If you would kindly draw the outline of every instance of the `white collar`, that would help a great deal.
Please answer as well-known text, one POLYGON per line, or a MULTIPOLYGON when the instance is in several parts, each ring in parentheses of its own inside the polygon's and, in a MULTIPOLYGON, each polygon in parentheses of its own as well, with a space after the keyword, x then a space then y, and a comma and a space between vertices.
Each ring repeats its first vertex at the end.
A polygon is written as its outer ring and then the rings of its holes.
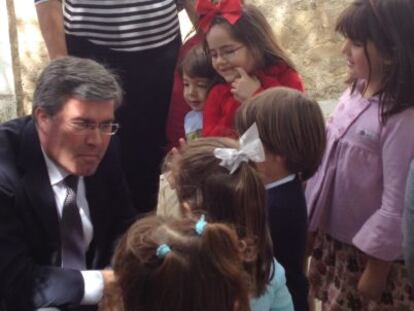
POLYGON ((57 165, 50 159, 42 148, 42 151, 46 164, 49 177, 50 183, 53 186, 63 181, 69 174, 67 171, 61 168, 57 165))
POLYGON ((295 174, 291 174, 283 178, 267 184, 265 186, 266 190, 268 190, 289 182, 295 179, 295 174))

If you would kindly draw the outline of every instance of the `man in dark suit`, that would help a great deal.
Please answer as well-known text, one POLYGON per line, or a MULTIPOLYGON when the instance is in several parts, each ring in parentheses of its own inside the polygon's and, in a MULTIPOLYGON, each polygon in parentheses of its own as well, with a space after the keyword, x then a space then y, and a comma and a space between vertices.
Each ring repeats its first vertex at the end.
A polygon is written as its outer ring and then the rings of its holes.
POLYGON ((0 309, 21 311, 44 307, 57 307, 61 309, 79 310, 98 303, 105 289, 113 280, 113 272, 108 268, 115 240, 124 232, 135 216, 119 162, 119 157, 115 140, 110 139, 119 127, 114 121, 114 111, 121 101, 122 92, 114 76, 106 69, 94 61, 72 57, 66 57, 52 61, 41 74, 34 93, 32 117, 19 118, 0 125, 0 309))

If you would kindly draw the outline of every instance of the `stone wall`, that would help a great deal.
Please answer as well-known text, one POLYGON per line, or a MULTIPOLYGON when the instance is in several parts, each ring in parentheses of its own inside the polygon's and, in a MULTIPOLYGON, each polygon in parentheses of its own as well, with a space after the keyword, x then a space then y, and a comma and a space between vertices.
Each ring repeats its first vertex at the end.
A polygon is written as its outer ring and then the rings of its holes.
MULTIPOLYGON (((288 52, 304 79, 307 93, 321 101, 337 98, 345 87, 344 83, 346 66, 340 53, 341 45, 341 38, 333 32, 336 17, 340 12, 351 0, 251 0, 247 2, 257 5, 265 14, 274 28, 282 45, 288 52)), ((16 50, 13 56, 16 64, 14 69, 17 80, 16 97, 18 102, 18 106, 23 108, 26 113, 30 110, 30 105, 34 82, 40 70, 47 61, 47 54, 38 27, 34 5, 32 0, 6 0, 14 3, 14 12, 8 12, 9 16, 14 22, 17 32, 11 39, 16 50)))
POLYGON ((346 77, 346 65, 341 53, 342 38, 334 32, 336 18, 340 13, 351 1, 347 0, 275 0, 271 1, 263 0, 256 0, 252 2, 260 7, 267 17, 276 32, 278 38, 293 60, 304 79, 307 93, 319 99, 328 99, 337 97, 343 90, 346 77))

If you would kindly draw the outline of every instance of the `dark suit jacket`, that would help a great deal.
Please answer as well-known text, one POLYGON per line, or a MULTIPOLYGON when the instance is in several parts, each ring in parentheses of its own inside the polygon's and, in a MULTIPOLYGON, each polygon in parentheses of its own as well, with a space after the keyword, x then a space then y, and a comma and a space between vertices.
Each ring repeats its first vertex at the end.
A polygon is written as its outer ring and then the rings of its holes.
POLYGON ((274 256, 280 263, 284 267, 286 272, 287 286, 292 296, 294 306, 296 311, 306 311, 309 309, 307 300, 308 292, 308 282, 304 271, 305 251, 307 240, 307 210, 305 198, 301 181, 297 177, 291 181, 267 190, 268 198, 268 218, 271 235, 274 246, 274 256))
MULTIPOLYGON (((0 125, 0 299, 7 310, 31 310, 35 307, 56 306, 63 307, 77 305, 83 297, 83 281, 80 271, 60 268, 60 244, 59 221, 53 191, 50 185, 46 165, 41 150, 36 128, 30 117, 23 117, 0 125)), ((120 166, 116 145, 117 141, 112 140, 106 154, 94 175, 85 178, 86 193, 94 232, 93 240, 87 254, 87 269, 101 269, 109 265, 116 238, 124 232, 135 216, 120 166)))

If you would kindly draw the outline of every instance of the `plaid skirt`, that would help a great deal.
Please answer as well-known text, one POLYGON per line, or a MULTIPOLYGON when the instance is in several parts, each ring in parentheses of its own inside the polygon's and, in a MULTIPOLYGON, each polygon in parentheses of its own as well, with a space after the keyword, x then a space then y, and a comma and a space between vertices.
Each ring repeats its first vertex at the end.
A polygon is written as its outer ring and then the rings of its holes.
POLYGON ((354 246, 338 241, 326 234, 322 233, 318 233, 315 239, 309 270, 310 292, 318 299, 322 301, 322 310, 329 311, 406 311, 414 310, 414 300, 413 289, 409 283, 408 278, 407 270, 403 263, 398 261, 393 263, 389 274, 386 287, 381 297, 378 301, 371 301, 363 298, 357 291, 357 285, 366 265, 367 260, 366 256, 354 246))

